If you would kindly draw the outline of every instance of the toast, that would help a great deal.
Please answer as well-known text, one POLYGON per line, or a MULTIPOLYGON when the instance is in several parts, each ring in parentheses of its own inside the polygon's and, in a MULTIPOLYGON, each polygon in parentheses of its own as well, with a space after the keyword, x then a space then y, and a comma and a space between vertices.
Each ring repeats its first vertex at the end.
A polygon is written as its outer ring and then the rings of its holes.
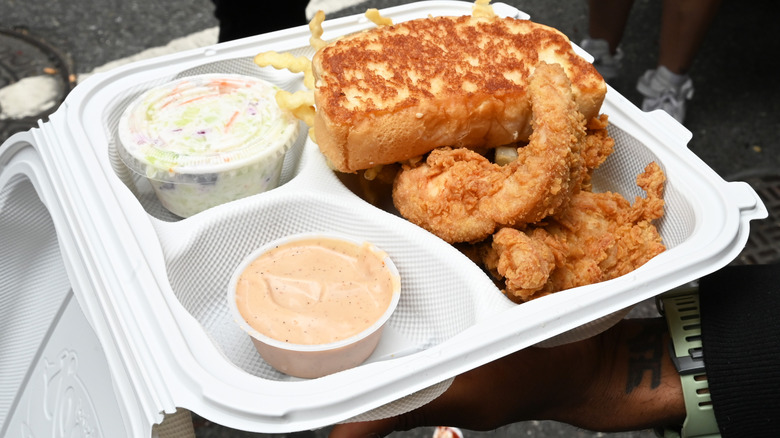
POLYGON ((315 135, 320 149, 336 170, 350 172, 409 159, 426 153, 439 146, 468 147, 495 147, 527 140, 531 132, 530 121, 531 115, 527 92, 528 80, 538 62, 559 63, 572 81, 572 90, 579 110, 588 119, 598 114, 606 92, 606 83, 592 65, 575 53, 568 38, 556 29, 526 20, 510 18, 462 16, 458 17, 429 17, 371 29, 344 37, 318 50, 312 60, 316 114, 314 120, 315 135))

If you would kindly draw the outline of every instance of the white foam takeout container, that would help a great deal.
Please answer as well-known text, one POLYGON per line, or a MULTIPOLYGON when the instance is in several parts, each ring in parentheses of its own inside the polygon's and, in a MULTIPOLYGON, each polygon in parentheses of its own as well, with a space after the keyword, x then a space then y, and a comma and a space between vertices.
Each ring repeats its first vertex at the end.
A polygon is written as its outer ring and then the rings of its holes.
MULTIPOLYGON (((235 429, 271 433, 312 429, 343 421, 377 418, 416 408, 440 394, 458 374, 525 347, 541 343, 551 345, 591 335, 614 323, 633 305, 719 269, 735 258, 746 243, 750 221, 766 217, 766 209, 753 189, 743 182, 726 182, 685 147, 692 134, 664 113, 644 113, 610 88, 602 110, 609 115, 617 151, 594 173, 594 189, 618 191, 629 199, 641 194, 633 181, 649 161, 656 160, 667 174, 666 215, 658 225, 668 250, 635 271, 617 279, 547 296, 519 306, 507 301, 478 267, 449 245, 399 217, 371 205, 350 191, 328 168, 316 146, 303 135, 286 156, 280 187, 181 219, 166 213, 149 186, 125 168, 115 153, 119 116, 131 100, 146 89, 183 76, 215 72, 256 75, 289 90, 302 89, 300 75, 256 67, 251 60, 259 51, 272 50, 310 56, 308 26, 301 27, 134 63, 90 78, 75 89, 49 121, 5 141, 0 152, 0 295, 0 324, 3 328, 1 374, 10 376, 0 395, 0 431, 46 428, 68 413, 78 426, 109 436, 149 436, 153 425, 178 408, 186 408, 210 420, 235 429), (402 296, 375 352, 363 365, 310 381, 286 377, 262 361, 248 338, 232 321, 223 296, 233 270, 247 254, 275 238, 302 232, 333 232, 371 241, 390 255, 401 274, 402 296)), ((433 15, 470 14, 471 2, 434 1, 409 4, 381 11, 396 22, 433 15)), ((325 21, 325 39, 374 26, 361 15, 325 21)), ((499 15, 528 17, 510 6, 495 4, 499 15)))

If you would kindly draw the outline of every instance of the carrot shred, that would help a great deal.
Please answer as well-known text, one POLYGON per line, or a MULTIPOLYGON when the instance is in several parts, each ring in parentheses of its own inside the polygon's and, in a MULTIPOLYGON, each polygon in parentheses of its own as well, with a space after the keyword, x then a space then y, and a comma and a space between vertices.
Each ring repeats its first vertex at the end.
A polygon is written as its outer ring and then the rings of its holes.
POLYGON ((228 121, 226 125, 225 124, 224 132, 227 132, 236 119, 239 114, 239 111, 235 111, 231 117, 228 121))

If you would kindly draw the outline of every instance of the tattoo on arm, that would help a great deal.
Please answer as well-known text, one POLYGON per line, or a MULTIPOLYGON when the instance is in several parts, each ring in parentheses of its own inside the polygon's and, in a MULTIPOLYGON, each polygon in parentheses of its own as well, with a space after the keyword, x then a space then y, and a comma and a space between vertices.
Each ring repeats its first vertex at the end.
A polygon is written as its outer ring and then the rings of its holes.
POLYGON ((661 367, 663 356, 664 343, 662 334, 650 327, 645 327, 638 334, 627 341, 629 350, 629 359, 627 380, 625 389, 627 394, 631 393, 635 389, 639 387, 645 379, 645 375, 649 373, 650 383, 650 388, 654 389, 661 385, 661 367))

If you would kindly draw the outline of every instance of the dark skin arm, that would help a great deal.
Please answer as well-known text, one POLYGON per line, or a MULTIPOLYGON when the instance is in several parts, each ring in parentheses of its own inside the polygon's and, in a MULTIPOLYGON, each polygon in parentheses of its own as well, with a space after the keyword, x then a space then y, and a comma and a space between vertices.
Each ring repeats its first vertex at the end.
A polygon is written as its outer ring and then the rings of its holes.
POLYGON ((456 377, 450 388, 440 397, 415 411, 395 417, 376 421, 336 425, 330 434, 331 438, 385 436, 392 432, 427 426, 451 426, 474 430, 491 430, 507 424, 531 420, 555 420, 590 430, 608 432, 645 429, 658 426, 683 424, 685 410, 680 380, 668 353, 669 339, 665 321, 660 318, 635 320, 624 320, 606 332, 586 340, 549 349, 527 348, 456 377))

